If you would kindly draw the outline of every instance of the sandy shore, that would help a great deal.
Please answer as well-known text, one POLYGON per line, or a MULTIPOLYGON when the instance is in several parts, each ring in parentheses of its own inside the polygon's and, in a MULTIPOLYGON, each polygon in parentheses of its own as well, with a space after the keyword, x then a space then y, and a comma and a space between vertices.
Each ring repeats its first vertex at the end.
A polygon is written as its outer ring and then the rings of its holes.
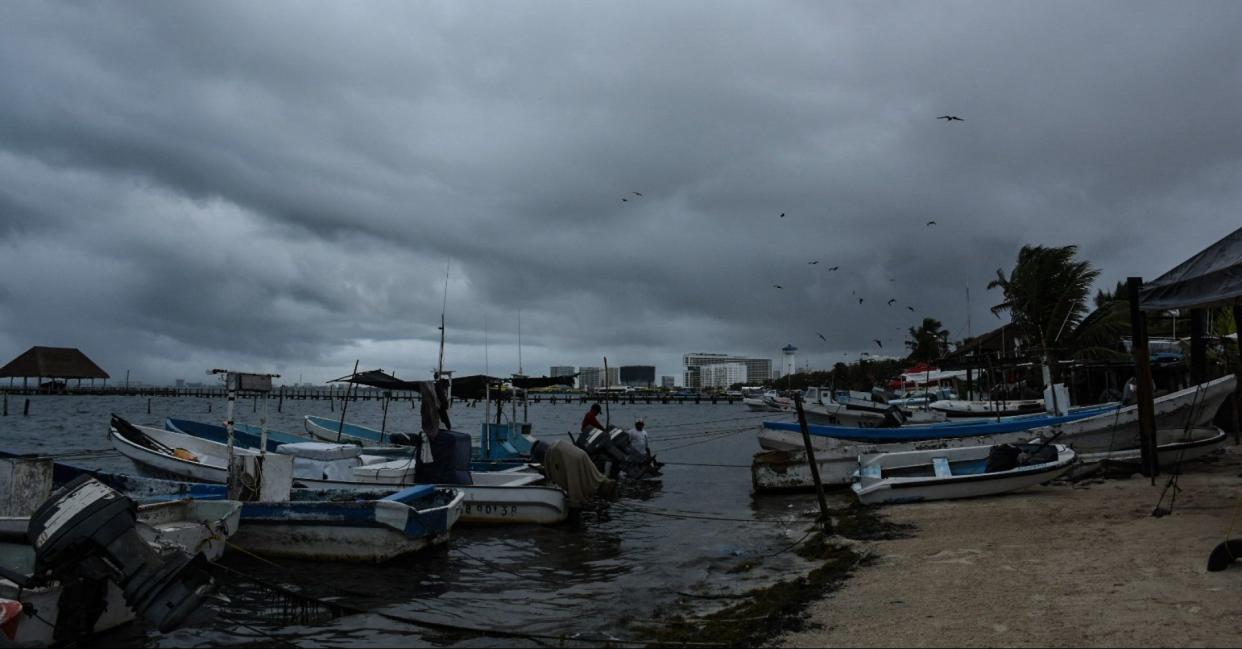
MULTIPOLYGON (((1187 465, 1172 515, 1156 519, 1150 515, 1168 478, 1162 475, 1153 488, 1148 479, 1088 480, 1072 485, 1049 485, 1001 497, 886 507, 882 513, 890 522, 916 525, 911 538, 862 544, 875 563, 860 569, 840 590, 809 608, 810 623, 819 627, 778 639, 779 644, 796 647, 827 646, 1242 646, 1242 562, 1224 572, 1206 572, 1207 555, 1226 537, 1242 487, 1242 448, 1231 447, 1224 454, 1187 465)), ((1231 536, 1242 538, 1242 515, 1231 536)))

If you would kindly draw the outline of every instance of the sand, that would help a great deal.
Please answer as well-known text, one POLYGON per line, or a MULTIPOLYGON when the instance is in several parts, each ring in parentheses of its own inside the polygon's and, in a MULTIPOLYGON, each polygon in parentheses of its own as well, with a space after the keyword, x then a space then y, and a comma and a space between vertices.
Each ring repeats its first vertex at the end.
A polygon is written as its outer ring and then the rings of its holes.
MULTIPOLYGON (((911 538, 863 543, 858 548, 872 554, 873 564, 861 568, 840 589, 807 610, 812 629, 777 639, 783 646, 916 646, 939 647, 1012 646, 1242 646, 1242 561, 1222 573, 1206 571, 1210 551, 1226 538, 1242 489, 1242 448, 1231 447, 1223 454, 1186 465, 1172 516, 1150 516, 1168 477, 1162 475, 1154 486, 1142 477, 1047 485, 999 497, 884 507, 882 513, 890 522, 915 525, 911 538)), ((1242 538, 1241 515, 1232 536, 1242 538)))

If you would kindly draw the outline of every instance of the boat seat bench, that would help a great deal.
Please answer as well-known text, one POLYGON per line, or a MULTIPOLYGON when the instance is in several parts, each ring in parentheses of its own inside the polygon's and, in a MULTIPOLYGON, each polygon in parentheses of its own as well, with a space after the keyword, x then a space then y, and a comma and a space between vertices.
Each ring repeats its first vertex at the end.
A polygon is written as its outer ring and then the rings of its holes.
POLYGON ((952 473, 948 459, 944 457, 934 457, 932 461, 933 466, 936 477, 951 477, 952 473))

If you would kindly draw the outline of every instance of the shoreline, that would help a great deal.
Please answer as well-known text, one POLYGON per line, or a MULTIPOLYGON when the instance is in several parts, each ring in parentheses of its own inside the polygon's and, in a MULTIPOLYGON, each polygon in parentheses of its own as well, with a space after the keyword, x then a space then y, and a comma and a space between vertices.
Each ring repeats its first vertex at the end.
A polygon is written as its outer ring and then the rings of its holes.
MULTIPOLYGON (((806 630, 775 637, 774 644, 791 647, 852 646, 1235 646, 1242 643, 1242 618, 1237 615, 1242 588, 1242 564, 1212 574, 1205 569, 1210 551, 1225 539, 1242 492, 1242 447, 1228 446, 1222 453, 1186 465, 1171 516, 1151 516, 1170 475, 1158 476, 1155 486, 1142 476, 1117 479, 1091 477, 1076 483, 1054 483, 998 497, 889 506, 878 510, 882 519, 897 526, 913 526, 910 537, 863 542, 857 549, 871 559, 835 590, 806 608, 806 630)), ((1242 537, 1241 521, 1233 527, 1232 537, 1242 537)))

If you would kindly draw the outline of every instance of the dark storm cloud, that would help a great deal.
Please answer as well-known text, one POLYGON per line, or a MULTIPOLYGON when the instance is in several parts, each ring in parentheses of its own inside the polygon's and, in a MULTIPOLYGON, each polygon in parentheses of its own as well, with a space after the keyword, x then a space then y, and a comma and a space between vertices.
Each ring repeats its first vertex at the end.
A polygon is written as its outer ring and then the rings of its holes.
POLYGON ((941 319, 956 337, 996 325, 987 309, 1001 298, 983 287, 1027 243, 1078 244, 1108 285, 1130 273, 1153 277, 1236 227, 1242 133, 1234 126, 1242 100, 1242 52, 1232 31, 1242 13, 1235 3, 633 4, 500 4, 153 4, 10 4, 0 30, 0 250, 0 347, 13 355, 34 344, 80 345, 109 368, 134 366, 161 381, 228 361, 327 378, 354 360, 422 373, 434 359, 447 262, 450 361, 458 370, 482 369, 485 339, 492 371, 515 370, 519 311, 527 373, 558 364, 657 363, 661 374, 676 374, 684 351, 727 351, 772 356, 788 341, 818 365, 870 347, 874 337, 899 350, 904 330, 926 316, 941 319))

